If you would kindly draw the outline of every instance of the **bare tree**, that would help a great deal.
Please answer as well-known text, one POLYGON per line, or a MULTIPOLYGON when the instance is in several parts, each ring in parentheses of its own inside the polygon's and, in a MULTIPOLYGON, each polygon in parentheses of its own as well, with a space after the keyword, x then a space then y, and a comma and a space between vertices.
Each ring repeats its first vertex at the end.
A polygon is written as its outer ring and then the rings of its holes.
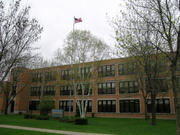
POLYGON ((31 69, 42 68, 49 67, 57 65, 56 64, 50 60, 44 59, 43 56, 39 55, 35 55, 37 56, 32 59, 31 60, 27 66, 27 67, 31 69))
MULTIPOLYGON (((26 67, 27 63, 33 58, 32 51, 34 48, 30 46, 30 45, 38 40, 42 31, 42 27, 41 27, 36 19, 32 18, 32 20, 29 16, 29 13, 30 7, 27 7, 21 8, 21 0, 13 1, 10 2, 9 5, 5 5, 3 1, 1 0, 0 3, 0 82, 4 82, 3 81, 8 79, 9 78, 11 69, 17 67, 26 67)), ((6 88, 5 90, 1 84, 3 92, 5 95, 6 100, 10 99, 11 94, 7 94, 6 88)))

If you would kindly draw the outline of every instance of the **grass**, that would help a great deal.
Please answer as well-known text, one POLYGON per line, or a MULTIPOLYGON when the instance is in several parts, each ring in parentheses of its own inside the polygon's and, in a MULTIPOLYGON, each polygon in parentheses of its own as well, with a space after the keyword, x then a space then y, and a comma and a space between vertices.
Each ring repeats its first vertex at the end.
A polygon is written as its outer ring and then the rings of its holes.
MULTIPOLYGON (((32 131, 22 130, 12 129, 4 128, 0 128, 0 135, 56 135, 58 134, 49 133, 41 132, 32 131)), ((61 135, 59 133, 58 135, 61 135)))
POLYGON ((99 133, 115 134, 122 135, 175 135, 176 133, 176 127, 175 120, 157 120, 157 125, 155 126, 151 126, 151 121, 145 121, 144 119, 140 119, 120 118, 88 118, 88 125, 78 125, 66 123, 63 123, 57 120, 41 120, 25 119, 24 120, 23 115, 0 115, 0 124, 14 125, 32 127, 61 130, 70 131, 84 132, 99 133))

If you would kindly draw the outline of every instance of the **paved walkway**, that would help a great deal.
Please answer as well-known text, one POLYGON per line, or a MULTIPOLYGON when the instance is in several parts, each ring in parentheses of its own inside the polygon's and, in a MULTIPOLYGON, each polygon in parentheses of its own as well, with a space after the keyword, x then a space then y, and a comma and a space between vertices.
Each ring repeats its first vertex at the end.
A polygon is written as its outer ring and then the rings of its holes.
POLYGON ((75 132, 69 131, 63 131, 59 130, 45 129, 39 128, 25 127, 19 126, 5 125, 0 125, 0 127, 4 128, 8 128, 17 129, 23 130, 38 131, 43 132, 54 133, 59 134, 74 135, 111 135, 109 134, 104 134, 90 133, 75 132))

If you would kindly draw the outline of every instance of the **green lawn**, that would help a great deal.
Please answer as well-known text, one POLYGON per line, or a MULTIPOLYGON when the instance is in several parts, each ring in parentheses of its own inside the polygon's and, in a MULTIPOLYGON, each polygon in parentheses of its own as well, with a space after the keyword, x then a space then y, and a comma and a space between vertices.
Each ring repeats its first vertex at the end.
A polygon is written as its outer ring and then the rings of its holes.
MULTIPOLYGON (((0 128, 0 135, 56 135, 58 134, 56 134, 41 132, 32 131, 22 130, 11 129, 5 128, 0 128)), ((58 135, 61 135, 59 133, 58 135)))
POLYGON ((175 135, 176 133, 176 127, 175 120, 157 120, 157 125, 155 126, 151 126, 151 121, 146 121, 143 119, 139 119, 119 118, 88 118, 89 124, 87 125, 78 125, 66 123, 59 122, 58 120, 39 120, 25 119, 24 120, 23 115, 10 115, 4 116, 6 115, 0 115, 0 124, 15 125, 31 127, 36 127, 43 128, 60 130, 71 131, 83 132, 102 133, 112 134, 127 135, 175 135))

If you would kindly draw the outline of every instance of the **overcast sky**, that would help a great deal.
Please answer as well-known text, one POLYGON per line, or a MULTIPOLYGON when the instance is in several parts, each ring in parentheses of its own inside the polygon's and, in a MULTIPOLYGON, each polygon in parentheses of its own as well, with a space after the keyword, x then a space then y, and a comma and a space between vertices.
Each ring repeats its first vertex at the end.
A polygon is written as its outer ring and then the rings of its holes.
POLYGON ((108 22, 107 16, 111 17, 115 17, 120 9, 119 4, 120 0, 22 0, 26 5, 30 5, 31 7, 31 15, 37 19, 40 23, 43 26, 44 30, 41 36, 41 38, 36 45, 40 48, 39 52, 47 59, 51 59, 53 55, 53 52, 58 48, 62 48, 63 46, 63 42, 66 37, 71 30, 72 32, 73 26, 73 17, 79 18, 81 17, 83 22, 82 23, 78 23, 75 25, 75 29, 85 30, 89 30, 93 35, 103 40, 109 45, 113 45, 114 43, 112 36, 113 33, 112 28, 108 23, 107 20, 108 22))

